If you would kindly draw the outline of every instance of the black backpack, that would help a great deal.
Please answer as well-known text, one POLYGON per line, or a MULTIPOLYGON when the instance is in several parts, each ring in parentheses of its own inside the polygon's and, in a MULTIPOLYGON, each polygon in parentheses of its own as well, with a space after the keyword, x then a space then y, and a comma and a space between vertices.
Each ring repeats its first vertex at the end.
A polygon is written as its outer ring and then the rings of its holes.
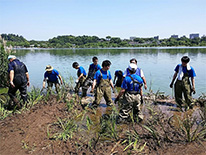
POLYGON ((20 62, 20 64, 18 64, 14 61, 13 60, 14 64, 14 79, 13 81, 16 86, 17 86, 27 83, 26 72, 26 67, 24 63, 20 62))

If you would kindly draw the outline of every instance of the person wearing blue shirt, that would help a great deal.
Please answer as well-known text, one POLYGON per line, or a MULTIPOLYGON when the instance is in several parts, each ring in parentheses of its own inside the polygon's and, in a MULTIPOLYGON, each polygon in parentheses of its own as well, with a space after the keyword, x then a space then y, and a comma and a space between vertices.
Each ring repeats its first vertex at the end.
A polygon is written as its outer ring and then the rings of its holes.
POLYGON ((177 103, 178 107, 182 108, 182 106, 184 103, 182 98, 182 94, 184 94, 185 102, 187 104, 186 107, 192 109, 193 107, 192 102, 193 104, 192 95, 192 91, 194 95, 195 93, 195 82, 194 78, 196 75, 196 74, 193 68, 189 64, 190 59, 188 56, 184 56, 181 58, 181 62, 183 63, 177 65, 174 70, 175 72, 173 76, 172 83, 171 81, 170 86, 172 89, 175 80, 176 80, 174 88, 175 95, 175 99, 177 103), (192 86, 191 88, 190 80, 191 80, 192 86), (176 79, 177 76, 177 81, 176 79))
POLYGON ((121 70, 117 70, 115 71, 115 77, 114 78, 113 84, 115 84, 115 87, 121 87, 122 81, 123 80, 123 72, 121 70), (116 83, 115 83, 115 80, 116 80, 116 83), (116 79, 117 79, 117 80, 116 79))
MULTIPOLYGON (((84 82, 86 78, 86 73, 85 69, 76 62, 75 61, 72 65, 73 68, 77 69, 77 74, 78 78, 75 82, 76 84, 75 89, 75 93, 78 94, 79 92, 80 87, 82 87, 84 82)), ((83 92, 82 95, 83 97, 83 92)))
POLYGON ((51 93, 51 90, 53 86, 54 83, 56 91, 58 94, 59 90, 59 84, 58 77, 62 85, 63 83, 62 79, 58 71, 51 66, 52 65, 47 65, 45 70, 47 71, 44 73, 43 88, 45 88, 46 82, 47 81, 48 88, 47 86, 47 88, 49 93, 51 93))
POLYGON ((125 77, 122 83, 121 88, 122 88, 117 97, 115 100, 115 105, 120 98, 121 97, 123 96, 121 104, 121 108, 119 114, 117 122, 118 123, 124 120, 128 120, 127 121, 131 120, 129 112, 133 111, 133 119, 136 120, 138 119, 139 121, 143 120, 143 116, 140 109, 141 100, 140 91, 143 84, 143 81, 141 77, 135 74, 137 67, 137 65, 133 63, 131 63, 128 68, 130 73, 130 75, 125 77))
MULTIPOLYGON (((27 103, 27 86, 31 85, 30 84, 29 80, 29 76, 27 68, 25 64, 17 59, 16 60, 16 56, 12 55, 10 55, 9 54, 8 59, 10 62, 8 65, 9 85, 10 83, 9 87, 8 94, 11 99, 14 103, 17 108, 21 108, 22 106, 21 104, 16 97, 16 91, 19 90, 20 92, 21 98, 23 101, 23 103, 24 105, 26 101, 27 103)), ((8 108, 12 108, 10 102, 8 108)))
POLYGON ((112 104, 111 91, 111 86, 113 90, 114 88, 114 86, 113 86, 111 74, 109 70, 111 63, 109 60, 106 60, 102 62, 102 68, 95 73, 94 80, 92 87, 91 93, 92 91, 93 93, 96 86, 95 97, 95 99, 92 105, 93 107, 97 107, 99 105, 103 95, 106 102, 107 106, 111 106, 113 103, 112 104))
POLYGON ((94 76, 97 70, 98 71, 100 68, 101 70, 101 67, 98 63, 98 59, 95 55, 92 59, 93 63, 91 64, 90 64, 87 78, 86 79, 84 82, 82 91, 83 95, 82 93, 82 97, 86 97, 87 95, 87 91, 90 86, 92 86, 94 78, 94 76))
MULTIPOLYGON (((135 74, 141 77, 143 81, 145 90, 147 90, 147 86, 146 79, 144 75, 143 70, 141 68, 137 67, 135 74)), ((124 77, 125 77, 129 75, 130 75, 129 70, 128 68, 127 68, 124 73, 123 76, 124 77)), ((133 59, 130 59, 130 63, 133 63, 137 65, 137 60, 135 58, 131 58, 133 59)), ((142 87, 140 92, 141 98, 141 104, 143 104, 143 91, 142 87)))

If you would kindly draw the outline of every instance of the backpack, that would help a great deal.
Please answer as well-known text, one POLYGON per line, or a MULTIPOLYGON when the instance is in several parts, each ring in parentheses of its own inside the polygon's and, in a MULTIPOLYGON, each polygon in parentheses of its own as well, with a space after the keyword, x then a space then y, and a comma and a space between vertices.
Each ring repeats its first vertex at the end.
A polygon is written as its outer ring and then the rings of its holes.
POLYGON ((13 79, 14 84, 18 86, 23 84, 27 83, 27 80, 26 76, 25 72, 26 74, 25 64, 21 62, 20 63, 19 65, 14 61, 13 60, 14 64, 14 81, 13 79))

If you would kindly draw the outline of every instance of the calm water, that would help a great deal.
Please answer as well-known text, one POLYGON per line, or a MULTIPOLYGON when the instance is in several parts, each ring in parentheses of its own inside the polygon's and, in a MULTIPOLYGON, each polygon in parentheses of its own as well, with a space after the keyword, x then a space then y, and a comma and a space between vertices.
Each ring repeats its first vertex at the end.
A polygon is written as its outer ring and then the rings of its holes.
POLYGON ((42 50, 38 49, 36 50, 17 50, 16 56, 27 65, 30 75, 30 80, 32 85, 39 88, 42 86, 43 76, 45 70, 45 66, 49 64, 59 71, 62 76, 67 80, 72 76, 72 77, 76 78, 76 70, 72 68, 72 63, 76 61, 88 71, 89 64, 92 63, 92 57, 97 56, 99 60, 100 66, 103 60, 108 59, 112 62, 110 69, 113 79, 115 70, 120 69, 124 71, 127 67, 130 59, 134 57, 138 60, 138 65, 143 71, 145 75, 147 81, 148 89, 150 86, 155 93, 158 90, 162 91, 169 95, 172 95, 172 91, 169 87, 174 71, 175 66, 179 63, 182 56, 187 55, 191 58, 190 65, 195 69, 197 76, 195 80, 196 84, 196 90, 197 94, 194 96, 196 97, 202 93, 206 93, 206 48, 141 48, 137 49, 60 49, 50 50, 46 49, 42 50))

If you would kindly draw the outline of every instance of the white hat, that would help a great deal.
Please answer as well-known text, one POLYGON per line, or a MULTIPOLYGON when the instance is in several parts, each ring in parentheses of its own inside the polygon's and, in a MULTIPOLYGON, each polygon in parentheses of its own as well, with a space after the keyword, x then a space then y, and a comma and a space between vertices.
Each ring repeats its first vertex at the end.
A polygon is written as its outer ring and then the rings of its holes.
POLYGON ((9 60, 13 58, 17 58, 16 57, 15 55, 9 55, 8 57, 8 61, 9 60))
POLYGON ((130 65, 128 67, 129 70, 132 71, 136 71, 137 67, 137 65, 133 63, 130 63, 130 65))

